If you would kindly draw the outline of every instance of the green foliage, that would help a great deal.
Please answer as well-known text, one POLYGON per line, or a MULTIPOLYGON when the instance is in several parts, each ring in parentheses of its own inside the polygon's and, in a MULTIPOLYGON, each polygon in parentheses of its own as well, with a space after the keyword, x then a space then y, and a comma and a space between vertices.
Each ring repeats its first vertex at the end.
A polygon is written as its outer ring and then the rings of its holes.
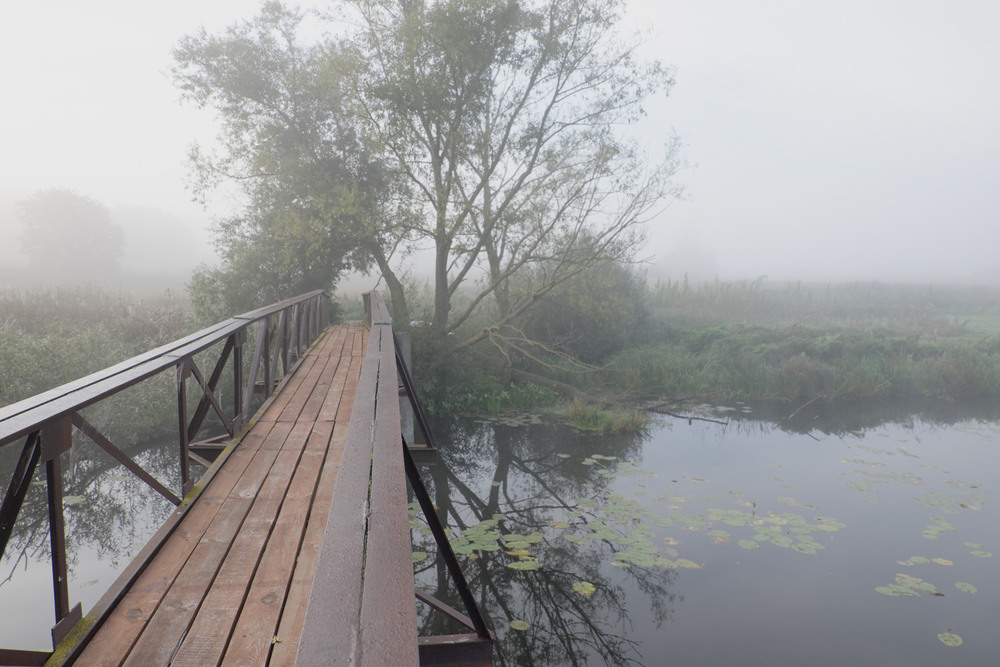
MULTIPOLYGON (((91 289, 59 289, 46 291, 0 291, 0 311, 5 318, 0 327, 0 404, 16 402, 110 366, 189 333, 196 327, 186 306, 175 301, 169 295, 158 301, 132 301, 124 296, 91 289)), ((162 423, 174 411, 171 396, 174 378, 167 372, 167 377, 154 379, 129 390, 130 397, 104 402, 97 410, 105 415, 93 419, 143 428, 144 423, 162 423), (154 412, 144 417, 134 411, 147 409, 154 412)))
POLYGON ((185 38, 175 51, 174 77, 187 98, 199 106, 216 108, 222 119, 221 152, 209 155, 198 149, 192 154, 197 192, 202 198, 224 183, 238 187, 247 203, 243 210, 216 223, 216 244, 223 261, 219 268, 200 267, 189 285, 195 310, 205 319, 213 320, 313 289, 331 289, 345 269, 367 269, 372 263, 372 249, 380 244, 379 220, 391 215, 401 224, 407 219, 403 210, 385 211, 399 192, 390 174, 363 144, 344 105, 337 59, 326 44, 303 45, 298 38, 302 15, 269 1, 257 17, 229 29, 223 37, 202 33, 185 38))
POLYGON ((596 406, 579 401, 574 401, 567 406, 567 416, 570 424, 581 430, 607 434, 629 433, 639 431, 649 425, 650 419, 648 414, 640 410, 622 407, 617 407, 609 409, 596 406))
POLYGON ((540 298, 537 306, 526 312, 519 326, 529 338, 565 351, 583 362, 592 364, 601 363, 610 355, 621 350, 630 341, 632 334, 647 325, 646 287, 645 276, 630 265, 611 262, 599 262, 557 286, 540 298))
POLYGON ((983 290, 962 291, 898 286, 849 285, 804 289, 800 285, 768 289, 758 283, 712 284, 701 288, 671 284, 655 286, 650 296, 653 323, 641 335, 643 342, 612 357, 603 376, 610 386, 626 391, 656 395, 709 397, 718 400, 775 399, 871 399, 895 396, 959 396, 1000 394, 1000 335, 974 332, 956 322, 959 314, 973 313, 984 319, 999 308, 997 295, 983 290))

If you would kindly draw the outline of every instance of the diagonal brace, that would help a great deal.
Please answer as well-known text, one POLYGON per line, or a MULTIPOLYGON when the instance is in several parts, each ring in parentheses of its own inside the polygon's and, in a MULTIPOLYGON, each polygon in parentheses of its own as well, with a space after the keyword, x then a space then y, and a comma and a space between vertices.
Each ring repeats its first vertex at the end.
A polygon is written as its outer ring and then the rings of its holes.
POLYGON ((111 442, 82 416, 78 413, 73 413, 72 422, 74 426, 120 463, 175 505, 180 505, 181 499, 146 471, 111 442))

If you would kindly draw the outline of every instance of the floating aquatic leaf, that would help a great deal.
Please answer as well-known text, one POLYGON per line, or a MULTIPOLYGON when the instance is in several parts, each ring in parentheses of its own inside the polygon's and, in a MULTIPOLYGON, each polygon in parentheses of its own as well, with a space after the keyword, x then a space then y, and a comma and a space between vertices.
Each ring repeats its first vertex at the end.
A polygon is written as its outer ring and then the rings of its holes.
POLYGON ((596 588, 592 583, 584 581, 580 581, 573 584, 573 590, 578 593, 585 596, 590 596, 595 592, 596 588))
POLYGON ((972 594, 978 593, 977 587, 971 584, 964 582, 957 582, 955 585, 958 590, 972 594))
POLYGON ((752 540, 740 539, 738 542, 739 546, 745 549, 754 549, 759 547, 758 543, 752 540))
POLYGON ((721 530, 711 530, 706 533, 712 540, 716 544, 721 544, 727 542, 730 536, 728 532, 721 530))
POLYGON ((678 545, 680 542, 674 538, 670 537, 668 537, 663 539, 663 542, 668 545, 678 545))
POLYGON ((559 458, 566 459, 570 458, 570 455, 568 454, 562 453, 558 453, 555 455, 559 458))
POLYGON ((963 641, 960 636, 949 631, 950 632, 943 632, 938 634, 938 639, 947 646, 952 647, 957 647, 962 645, 963 641))
POLYGON ((970 552, 972 556, 980 558, 988 558, 992 557, 992 553, 987 551, 979 550, 975 550, 970 552))
POLYGON ((963 545, 971 549, 978 549, 980 550, 985 548, 982 544, 970 542, 964 542, 963 545))
POLYGON ((64 506, 75 506, 83 504, 86 500, 84 496, 78 495, 70 495, 68 496, 63 496, 62 502, 64 506))
POLYGON ((676 566, 680 568, 695 569, 701 569, 702 565, 696 563, 690 560, 686 559, 680 559, 676 561, 676 566))
POLYGON ((509 555, 514 556, 519 558, 530 557, 531 555, 529 549, 518 548, 505 551, 509 555))
POLYGON ((495 481, 491 483, 492 488, 493 487, 499 487, 501 486, 501 482, 497 481, 495 481))
POLYGON ((580 536, 569 534, 571 535, 563 535, 563 538, 568 541, 575 544, 583 544, 590 540, 589 536, 580 536))
POLYGON ((524 620, 516 619, 511 621, 509 625, 513 630, 522 631, 526 630, 530 628, 530 624, 524 620))
POLYGON ((922 593, 926 593, 937 596, 942 595, 933 584, 924 581, 923 579, 905 574, 897 573, 895 583, 885 586, 876 587, 876 591, 882 594, 892 596, 914 596, 922 593))
POLYGON ((412 554, 412 563, 415 564, 422 562, 428 558, 428 553, 420 551, 413 551, 412 554))
POLYGON ((930 561, 936 564, 944 566, 950 566, 954 565, 953 561, 947 559, 941 558, 934 558, 930 561))
POLYGON ((541 566, 537 560, 520 560, 515 562, 507 563, 506 567, 517 570, 538 570, 541 566))

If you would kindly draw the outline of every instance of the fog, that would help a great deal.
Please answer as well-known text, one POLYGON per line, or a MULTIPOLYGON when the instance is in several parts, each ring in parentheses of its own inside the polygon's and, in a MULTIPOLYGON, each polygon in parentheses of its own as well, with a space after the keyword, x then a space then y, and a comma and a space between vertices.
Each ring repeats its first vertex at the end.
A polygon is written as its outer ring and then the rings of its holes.
MULTIPOLYGON (((822 1, 650 0, 632 3, 624 24, 647 34, 642 53, 676 66, 676 85, 669 97, 650 101, 647 119, 631 132, 654 150, 674 133, 683 139, 687 166, 677 174, 687 193, 652 220, 648 248, 651 278, 706 280, 775 279, 1000 283, 1000 208, 991 186, 1000 170, 1000 44, 993 33, 1000 22, 1000 4, 976 0, 950 2, 871 0, 822 1)), ((44 189, 65 187, 103 203, 126 232, 125 272, 176 277, 212 257, 208 224, 232 204, 220 199, 205 210, 193 203, 185 185, 187 152, 194 141, 209 142, 215 131, 211 114, 182 105, 168 74, 171 50, 180 38, 203 25, 211 32, 256 13, 259 3, 247 0, 180 1, 164 4, 101 0, 85 3, 56 0, 44 3, 17 3, 7 8, 0 29, 5 94, 0 129, 0 261, 9 270, 22 266, 12 202, 44 189)))

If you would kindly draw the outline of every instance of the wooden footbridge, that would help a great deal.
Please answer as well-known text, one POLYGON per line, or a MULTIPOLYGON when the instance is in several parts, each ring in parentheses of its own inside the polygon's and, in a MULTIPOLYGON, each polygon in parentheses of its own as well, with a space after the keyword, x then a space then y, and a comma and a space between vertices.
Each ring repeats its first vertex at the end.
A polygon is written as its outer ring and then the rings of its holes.
MULTIPOLYGON (((53 652, 0 648, 0 665, 345 665, 492 664, 492 639, 459 570, 400 430, 400 396, 407 396, 432 448, 433 441, 398 353, 388 314, 379 295, 365 295, 370 329, 360 324, 327 326, 328 298, 316 291, 233 319, 58 389, 0 409, 0 447, 21 445, 21 456, 0 509, 0 548, 5 549, 39 462, 45 466, 50 529, 55 613, 53 652), (61 462, 77 438, 89 438, 178 507, 92 610, 71 605, 68 590, 61 462), (176 491, 152 476, 82 416, 82 409, 164 372, 176 372, 180 486, 176 491), (465 614, 414 589, 408 517, 408 491, 421 503, 466 608, 465 614), (470 628, 466 634, 418 638, 416 603, 429 604, 470 628), (226 433, 208 442, 197 439, 211 413, 226 433), (195 359, 221 347, 212 373, 203 374, 195 359), (223 383, 232 385, 232 405, 225 409, 217 396, 223 383), (189 473, 191 460, 208 467, 197 482, 189 473), (253 354, 243 357, 252 338, 253 354)), ((0 587, 0 606, 7 612, 23 601, 4 599, 0 587)))

